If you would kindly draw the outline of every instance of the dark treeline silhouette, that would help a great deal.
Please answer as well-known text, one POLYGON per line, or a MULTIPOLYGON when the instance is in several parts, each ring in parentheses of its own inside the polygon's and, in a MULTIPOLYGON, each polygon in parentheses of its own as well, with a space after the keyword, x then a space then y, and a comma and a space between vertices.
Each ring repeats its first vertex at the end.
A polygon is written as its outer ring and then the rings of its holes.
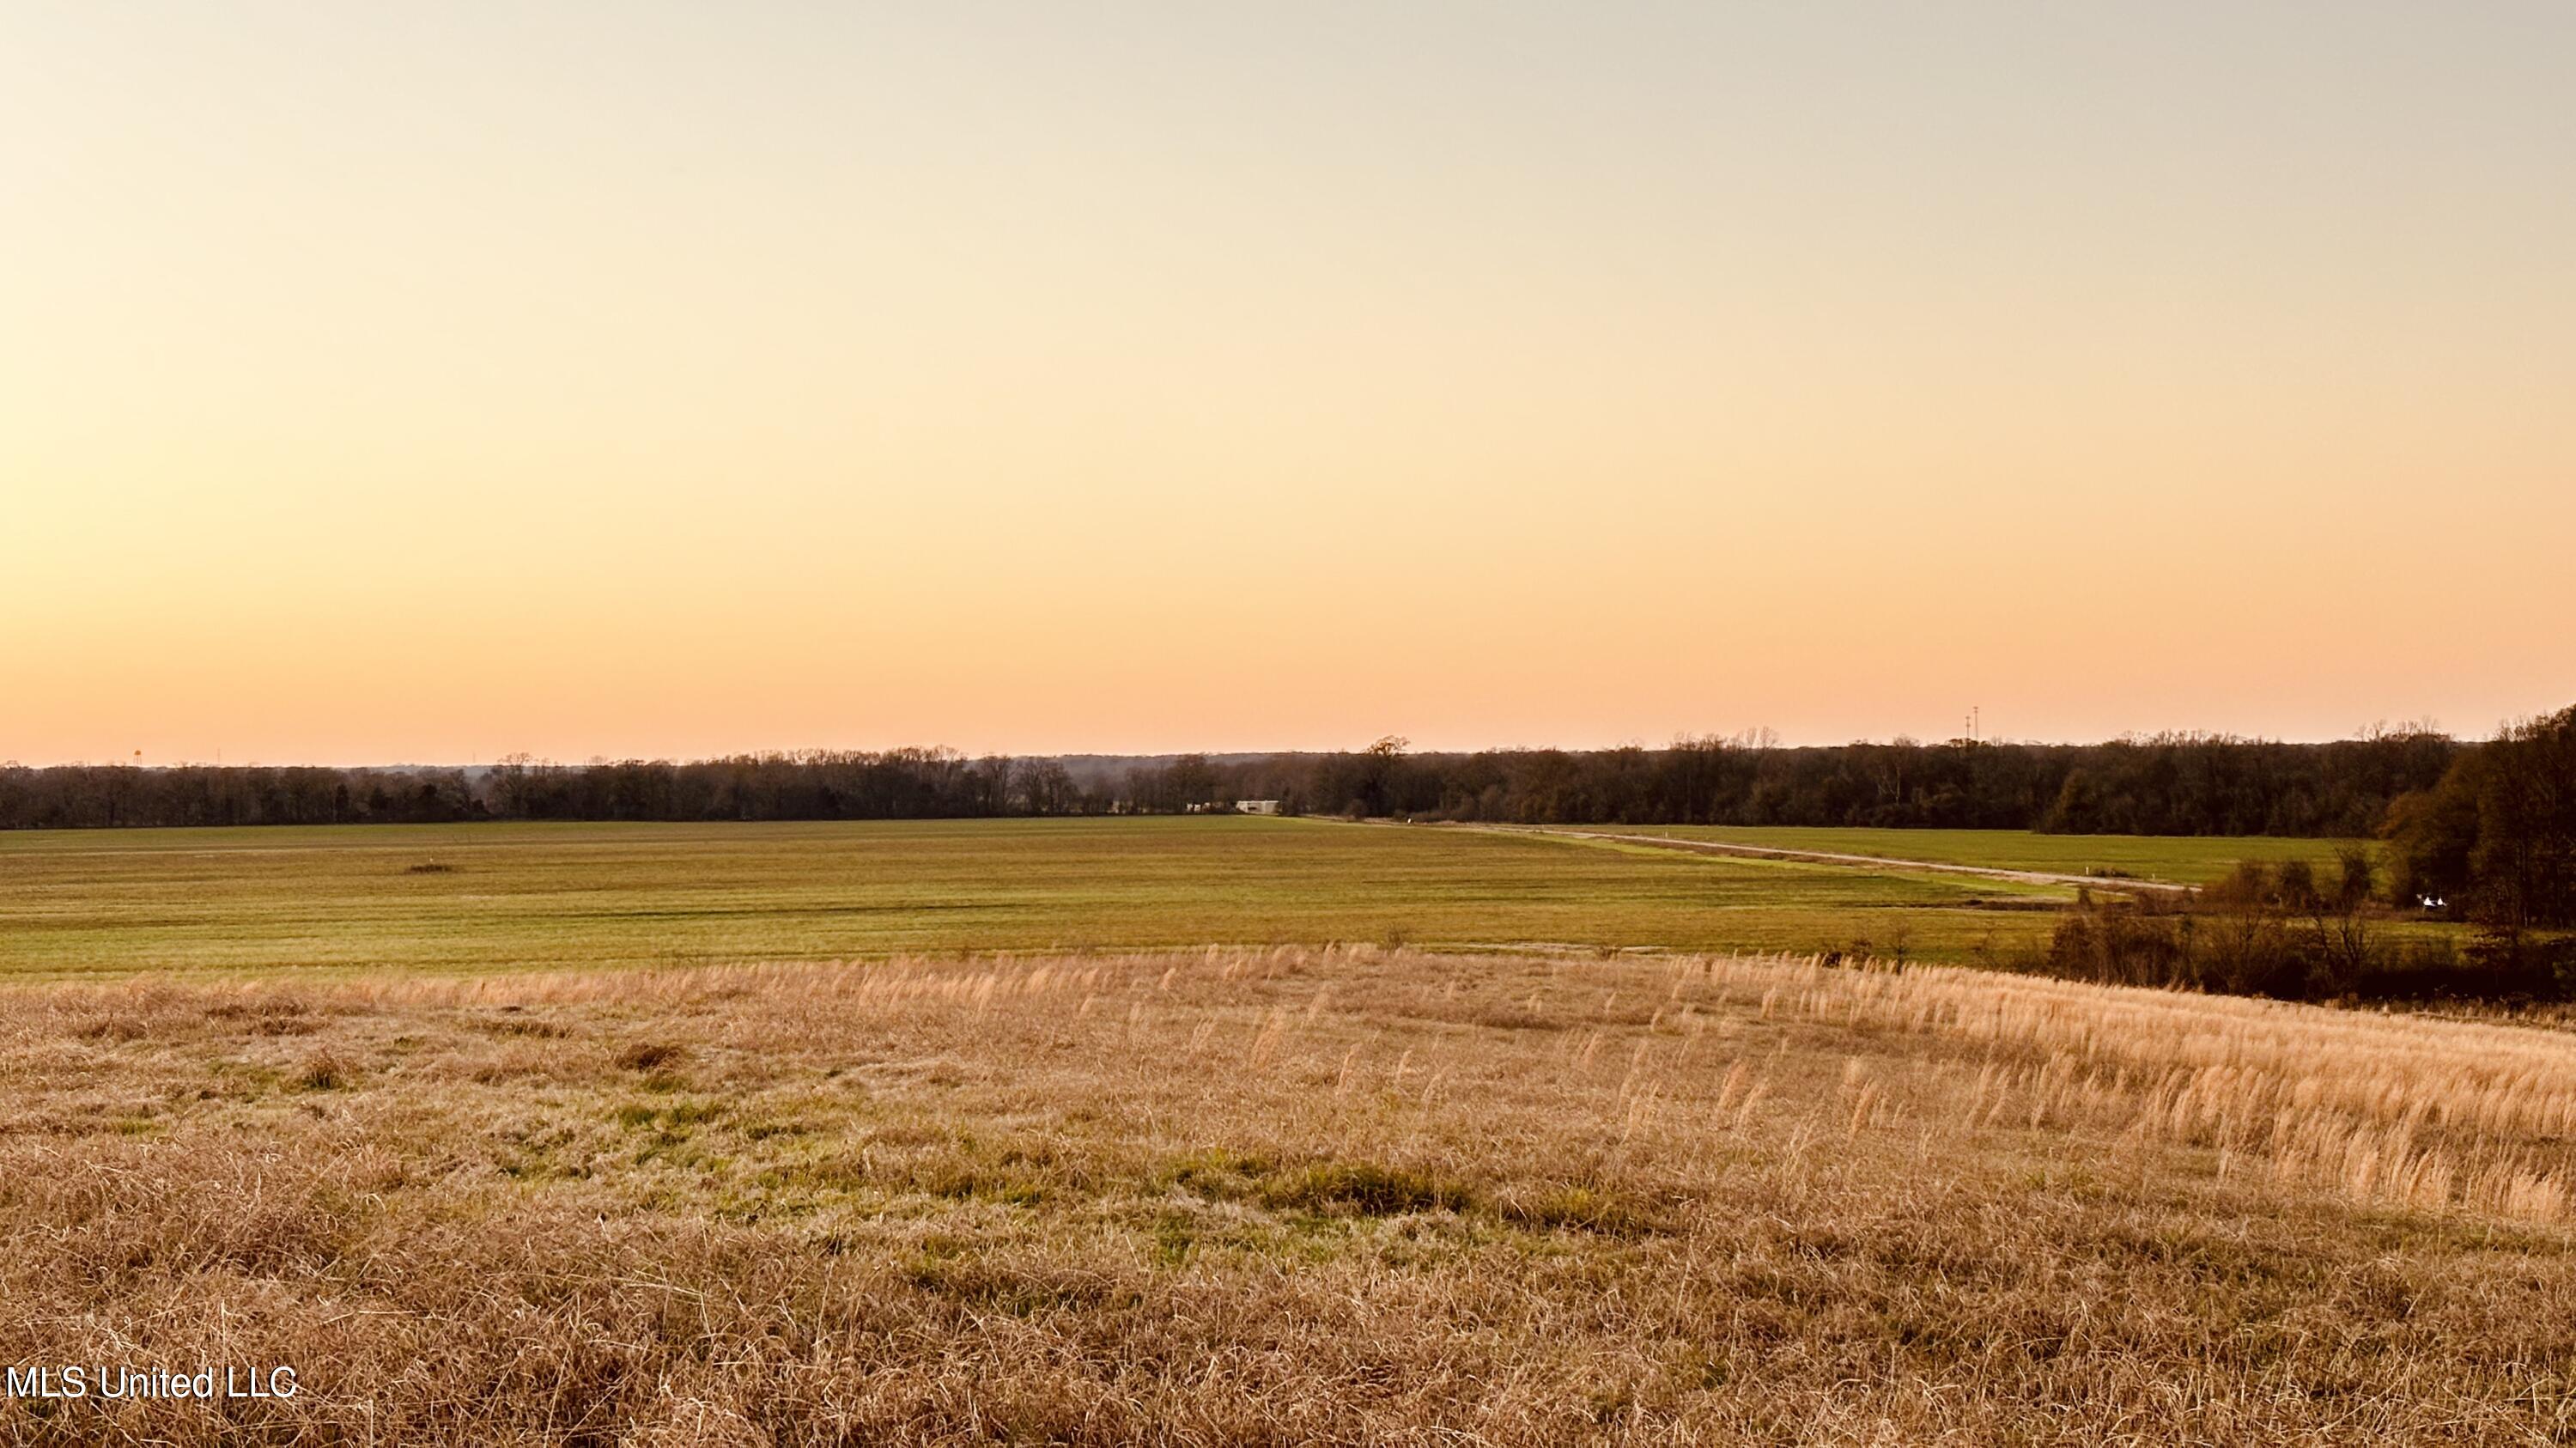
POLYGON ((1395 738, 1357 752, 1135 757, 969 758, 944 749, 778 753, 689 762, 631 760, 566 766, 519 757, 483 768, 0 766, 0 828, 423 822, 470 819, 685 820, 865 819, 1177 812, 1253 799, 1278 800, 1283 812, 1530 823, 1952 827, 2139 834, 2365 836, 2378 831, 2394 800, 2421 795, 2455 811, 2444 782, 2494 746, 2466 745, 2429 730, 2408 729, 2330 743, 2298 744, 2208 736, 2162 736, 2090 745, 1904 741, 1786 749, 1760 736, 1686 739, 1666 748, 1411 753, 1395 738))
POLYGON ((2495 948, 2510 949, 2530 939, 2576 929, 2576 706, 2557 714, 2509 727, 2498 739, 2456 759, 2434 786, 2394 800, 2385 830, 2393 889, 2398 896, 2474 922, 2495 948))
POLYGON ((2162 736, 2082 746, 1953 741, 1781 749, 1756 736, 1687 739, 1665 749, 1544 750, 1408 755, 1395 739, 1358 754, 1283 756, 1217 769, 1221 789, 1239 797, 1274 797, 1301 811, 1527 823, 1631 823, 2032 829, 2068 833, 2359 836, 2375 832, 2394 797, 2435 784, 2467 746, 2430 730, 2406 730, 2329 743, 2295 744, 2212 736, 2162 736))
POLYGON ((633 760, 569 766, 514 757, 490 768, 140 767, 122 766, 0 767, 0 828, 451 822, 480 819, 645 821, 937 818, 1107 810, 1116 802, 1098 791, 1085 792, 1056 761, 969 760, 944 749, 901 749, 882 752, 811 751, 685 762, 633 760))
POLYGON ((2297 999, 2462 997, 2576 999, 2576 707, 2510 727, 2493 742, 2459 753, 2433 786, 2398 795, 2387 811, 2380 854, 2347 846, 2330 881, 2303 862, 2241 864, 2228 879, 2181 898, 2148 895, 2084 901, 2057 927, 2045 965, 2053 973, 2113 983, 2196 988, 2297 999), (2392 919, 2429 914, 2470 923, 2464 949, 2458 937, 2400 933, 2386 927, 2392 919))

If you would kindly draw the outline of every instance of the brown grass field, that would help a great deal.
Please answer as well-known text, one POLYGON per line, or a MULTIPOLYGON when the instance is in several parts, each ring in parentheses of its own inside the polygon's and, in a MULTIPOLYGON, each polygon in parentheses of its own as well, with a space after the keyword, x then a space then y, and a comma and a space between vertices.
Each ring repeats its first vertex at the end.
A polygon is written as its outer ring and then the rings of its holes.
POLYGON ((1282 948, 474 977, 19 986, 0 996, 0 1073, 14 1105, 0 1143, 0 1347, 12 1364, 294 1365, 303 1391, 282 1402, 0 1402, 0 1441, 110 1444, 1525 1443, 2549 1443, 2575 1436, 2576 1043, 2554 1030, 2097 988, 1948 969, 1836 970, 1779 958, 1487 955, 1282 948))

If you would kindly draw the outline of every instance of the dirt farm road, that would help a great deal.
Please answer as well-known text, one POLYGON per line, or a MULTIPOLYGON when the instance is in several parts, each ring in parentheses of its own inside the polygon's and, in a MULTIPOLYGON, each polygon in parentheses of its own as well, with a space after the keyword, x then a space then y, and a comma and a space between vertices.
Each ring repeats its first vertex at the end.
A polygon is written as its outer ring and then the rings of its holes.
POLYGON ((1560 837, 1677 850, 1684 852, 1959 875, 2028 884, 2079 887, 2128 893, 2182 894, 2191 891, 2187 885, 2122 877, 2105 877, 1857 854, 1779 848, 1726 842, 1548 826, 1460 825, 1454 827, 1513 834, 1560 837))

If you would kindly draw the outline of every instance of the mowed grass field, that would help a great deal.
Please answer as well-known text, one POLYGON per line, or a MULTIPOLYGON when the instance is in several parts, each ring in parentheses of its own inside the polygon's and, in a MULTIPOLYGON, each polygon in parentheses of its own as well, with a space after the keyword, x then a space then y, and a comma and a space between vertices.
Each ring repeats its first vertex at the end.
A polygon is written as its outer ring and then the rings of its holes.
POLYGON ((2275 864, 2292 859, 2308 861, 2330 880, 2341 848, 2366 842, 2273 837, 2184 837, 2044 834, 2024 831, 1843 828, 1625 825, 1568 827, 1760 847, 2075 875, 2112 873, 2141 880, 2194 885, 2214 882, 2246 859, 2275 864))
POLYGON ((0 1440, 93 1444, 821 1445, 854 1443, 1279 1444, 2546 1444, 2576 1434, 2576 1254, 2569 1249, 2576 1050, 2560 1032, 1917 968, 1901 973, 1746 959, 1282 948, 493 975, 78 983, 1 989, 0 1348, 13 1364, 292 1365, 297 1397, 223 1403, 0 1400, 0 1440))
POLYGON ((33 978, 128 973, 421 970, 465 972, 1191 945, 1409 941, 1427 945, 1877 952, 1949 961, 1992 959, 2043 940, 2062 890, 1964 878, 1735 858, 1450 829, 1230 817, 804 824, 532 824, 0 833, 0 974, 33 978))

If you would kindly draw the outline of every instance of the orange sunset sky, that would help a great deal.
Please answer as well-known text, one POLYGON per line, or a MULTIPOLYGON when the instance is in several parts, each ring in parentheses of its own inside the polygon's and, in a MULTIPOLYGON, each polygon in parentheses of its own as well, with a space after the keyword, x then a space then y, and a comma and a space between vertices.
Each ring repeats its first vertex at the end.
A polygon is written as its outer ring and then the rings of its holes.
POLYGON ((1992 735, 2062 739, 2180 728, 2311 738, 2427 715, 2464 734, 2576 698, 2576 7, 2538 4, 651 4, 22 3, 0 24, 0 760, 453 761, 931 743, 1017 752, 1346 747, 1395 731, 1423 746, 1596 745, 1767 725, 1792 742, 1952 734, 1974 704, 1992 735))

